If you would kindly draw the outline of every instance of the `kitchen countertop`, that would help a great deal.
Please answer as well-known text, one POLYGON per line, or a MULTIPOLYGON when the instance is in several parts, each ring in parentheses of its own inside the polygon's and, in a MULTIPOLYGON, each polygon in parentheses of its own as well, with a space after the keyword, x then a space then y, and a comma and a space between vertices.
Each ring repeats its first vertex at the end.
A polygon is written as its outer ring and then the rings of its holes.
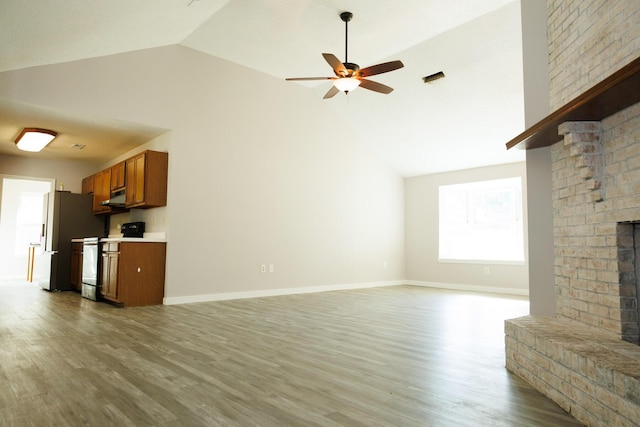
POLYGON ((139 242, 143 243, 148 242, 166 242, 166 233, 162 232, 145 232, 144 237, 140 238, 128 237, 123 237, 122 234, 116 234, 110 235, 105 238, 100 238, 100 242, 139 242))
POLYGON ((114 237, 110 236, 106 238, 100 238, 100 242, 137 242, 141 243, 158 242, 166 243, 166 238, 152 237, 132 238, 134 237, 114 237))
MULTIPOLYGON (((157 232, 153 233, 144 233, 144 237, 140 238, 124 237, 120 234, 109 235, 108 237, 100 237, 99 240, 101 242, 138 242, 142 243, 149 242, 159 242, 166 243, 166 234, 163 232, 157 232)), ((85 239, 81 238, 74 238, 70 240, 73 243, 83 243, 85 239)))

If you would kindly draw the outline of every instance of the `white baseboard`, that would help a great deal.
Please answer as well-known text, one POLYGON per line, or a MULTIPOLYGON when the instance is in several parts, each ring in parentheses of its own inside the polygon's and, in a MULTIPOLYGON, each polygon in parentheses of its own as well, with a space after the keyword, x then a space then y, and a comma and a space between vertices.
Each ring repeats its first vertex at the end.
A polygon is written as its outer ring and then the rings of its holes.
POLYGON ((186 304, 189 303, 218 301, 272 296, 278 296, 343 290, 371 288, 377 287, 392 286, 407 284, 407 281, 386 281, 384 282, 375 282, 363 283, 343 284, 319 286, 289 288, 249 291, 225 293, 170 297, 166 297, 162 300, 164 305, 186 304))
POLYGON ((457 290, 476 292, 500 294, 525 296, 529 296, 529 289, 515 288, 491 287, 463 284, 458 284, 435 282, 431 282, 408 280, 404 282, 410 285, 434 288, 457 290))
POLYGON ((320 286, 288 288, 250 291, 171 297, 165 297, 163 301, 163 305, 169 305, 242 299, 275 296, 323 292, 343 290, 360 289, 390 286, 409 285, 445 289, 500 294, 526 296, 530 295, 528 289, 494 287, 490 287, 473 285, 418 281, 410 280, 398 280, 394 281, 359 283, 330 285, 320 286))

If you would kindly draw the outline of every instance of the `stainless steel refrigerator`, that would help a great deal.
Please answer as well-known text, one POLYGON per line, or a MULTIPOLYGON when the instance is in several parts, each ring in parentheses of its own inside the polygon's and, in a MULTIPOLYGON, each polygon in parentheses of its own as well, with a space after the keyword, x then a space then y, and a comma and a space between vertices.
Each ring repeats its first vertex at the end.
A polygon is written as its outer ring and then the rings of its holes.
POLYGON ((71 290, 70 278, 71 266, 71 242, 73 238, 100 237, 105 236, 105 221, 104 216, 97 216, 92 213, 93 207, 93 196, 86 194, 77 194, 65 191, 55 191, 54 195, 52 215, 48 222, 51 229, 46 233, 45 250, 40 262, 44 263, 44 274, 39 278, 39 283, 42 288, 51 291, 62 290, 71 290), (49 274, 46 269, 50 265, 49 274))

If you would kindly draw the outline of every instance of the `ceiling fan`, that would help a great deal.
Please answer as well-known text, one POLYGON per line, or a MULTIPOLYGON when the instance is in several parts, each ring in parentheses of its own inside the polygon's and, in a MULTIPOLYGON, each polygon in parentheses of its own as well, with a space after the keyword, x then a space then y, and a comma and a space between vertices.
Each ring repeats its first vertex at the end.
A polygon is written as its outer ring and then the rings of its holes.
POLYGON ((341 91, 347 93, 353 90, 359 86, 380 93, 387 94, 393 91, 393 88, 374 81, 368 80, 365 78, 372 76, 396 70, 404 67, 403 63, 399 60, 382 63, 361 69, 357 64, 348 62, 348 23, 354 15, 350 12, 342 12, 340 15, 341 20, 345 22, 345 61, 343 64, 335 55, 328 53, 321 54, 327 62, 333 69, 336 77, 314 77, 286 78, 287 81, 324 80, 333 80, 333 85, 322 99, 327 99, 332 97, 341 91))

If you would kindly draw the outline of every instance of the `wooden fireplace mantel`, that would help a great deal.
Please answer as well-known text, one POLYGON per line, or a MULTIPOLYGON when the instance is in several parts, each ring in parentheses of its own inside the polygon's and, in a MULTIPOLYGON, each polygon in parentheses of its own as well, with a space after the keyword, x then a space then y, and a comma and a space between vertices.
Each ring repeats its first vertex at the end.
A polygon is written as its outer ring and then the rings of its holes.
POLYGON ((591 88, 506 143, 506 148, 532 149, 549 146, 554 144, 562 139, 558 134, 558 126, 562 123, 568 121, 599 121, 615 113, 640 101, 640 58, 638 58, 591 88))

